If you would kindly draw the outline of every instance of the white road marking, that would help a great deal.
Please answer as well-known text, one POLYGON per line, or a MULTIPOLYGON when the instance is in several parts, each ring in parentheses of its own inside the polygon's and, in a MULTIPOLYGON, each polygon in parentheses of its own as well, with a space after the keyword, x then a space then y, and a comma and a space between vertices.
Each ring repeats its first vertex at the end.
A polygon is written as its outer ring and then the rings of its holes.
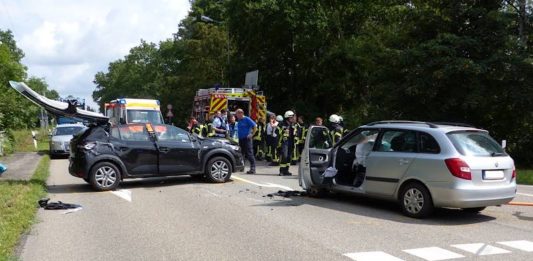
POLYGON ((374 251, 370 252, 362 252, 348 253, 343 255, 346 256, 353 260, 360 261, 378 261, 376 260, 383 261, 403 261, 403 260, 386 253, 381 251, 374 251))
POLYGON ((63 212, 62 214, 67 214, 71 213, 76 212, 83 209, 82 207, 76 207, 78 208, 70 209, 68 210, 63 212))
POLYGON ((510 241, 498 242, 496 243, 500 244, 513 248, 528 252, 533 252, 533 242, 525 240, 521 240, 517 241, 510 241))
POLYGON ((132 202, 132 194, 131 190, 121 189, 122 190, 111 191, 111 193, 119 197, 124 199, 129 202, 132 202))
POLYGON ((289 187, 277 184, 272 183, 268 183, 264 184, 254 182, 234 175, 233 174, 232 178, 237 180, 241 181, 258 186, 262 187, 266 187, 279 188, 291 191, 293 191, 293 189, 289 187))
POLYGON ((464 256, 448 250, 442 248, 436 247, 426 247, 428 248, 423 248, 404 250, 403 251, 410 254, 421 258, 430 261, 445 260, 450 259, 463 258, 464 256))
POLYGON ((533 194, 521 193, 515 193, 518 195, 526 196, 533 197, 533 194))
POLYGON ((206 190, 208 193, 216 197, 219 197, 220 199, 221 196, 215 193, 208 190, 206 190))
POLYGON ((474 243, 470 244, 459 244, 453 245, 451 246, 477 255, 487 255, 500 254, 511 253, 511 252, 507 250, 482 243, 474 243))

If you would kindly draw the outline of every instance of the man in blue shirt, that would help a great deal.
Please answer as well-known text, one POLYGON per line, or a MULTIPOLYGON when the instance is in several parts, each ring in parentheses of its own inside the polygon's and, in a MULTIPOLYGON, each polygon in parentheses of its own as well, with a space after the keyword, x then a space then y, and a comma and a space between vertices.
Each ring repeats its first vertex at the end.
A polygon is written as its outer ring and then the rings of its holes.
POLYGON ((246 116, 244 116, 244 112, 241 108, 236 111, 236 116, 238 120, 238 133, 239 143, 241 150, 245 156, 250 162, 250 170, 246 174, 255 174, 255 159, 253 153, 253 145, 252 138, 257 126, 253 120, 246 116))

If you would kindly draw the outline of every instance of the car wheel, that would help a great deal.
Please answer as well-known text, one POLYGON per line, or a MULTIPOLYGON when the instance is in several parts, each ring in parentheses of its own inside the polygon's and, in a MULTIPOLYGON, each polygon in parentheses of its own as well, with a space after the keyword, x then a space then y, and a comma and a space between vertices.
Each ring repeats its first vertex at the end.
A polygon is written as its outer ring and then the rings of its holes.
POLYGON ((474 208, 463 208, 462 210, 469 213, 478 213, 484 210, 487 207, 476 207, 474 208))
POLYGON ((311 187, 307 189, 306 190, 307 195, 311 197, 318 198, 324 197, 327 193, 327 190, 320 188, 315 187, 311 187))
POLYGON ((119 169, 113 163, 107 162, 100 162, 93 167, 89 177, 90 183, 93 187, 95 189, 99 191, 103 191, 112 190, 117 188, 120 182, 121 175, 119 169))
POLYGON ((206 171, 205 176, 207 181, 215 183, 221 183, 225 182, 229 180, 231 176, 231 164, 226 158, 222 157, 214 157, 208 161, 206 167, 206 171))
POLYGON ((415 218, 423 218, 429 216, 432 212, 434 208, 432 200, 429 192, 426 187, 419 183, 408 183, 402 191, 400 201, 402 207, 403 213, 407 216, 415 218))

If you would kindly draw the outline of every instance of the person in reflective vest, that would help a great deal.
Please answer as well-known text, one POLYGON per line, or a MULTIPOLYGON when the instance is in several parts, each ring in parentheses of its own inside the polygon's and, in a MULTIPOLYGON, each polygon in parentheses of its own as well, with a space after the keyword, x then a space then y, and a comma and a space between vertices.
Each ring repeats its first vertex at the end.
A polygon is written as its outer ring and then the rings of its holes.
POLYGON ((228 134, 227 138, 230 140, 235 142, 238 143, 238 124, 235 119, 235 117, 234 115, 230 115, 228 118, 228 130, 227 134, 228 134))
POLYGON ((330 135, 334 146, 337 142, 339 142, 343 135, 343 129, 341 125, 340 124, 340 118, 338 115, 334 114, 333 114, 329 117, 330 127, 329 125, 330 135))
POLYGON ((277 142, 278 144, 277 136, 278 138, 277 132, 278 122, 276 119, 276 115, 274 114, 270 114, 269 117, 269 121, 266 125, 265 129, 266 143, 266 160, 270 162, 271 162, 271 166, 280 164, 279 163, 279 159, 277 156, 277 142))
POLYGON ((226 137, 227 128, 226 123, 227 122, 223 119, 221 111, 217 111, 213 119, 212 126, 214 134, 213 136, 216 137, 222 138, 226 137))
POLYGON ((210 137, 215 137, 216 135, 215 129, 213 124, 214 116, 213 114, 206 123, 206 136, 212 138, 210 137))
POLYGON ((265 156, 264 149, 264 137, 263 139, 264 134, 264 130, 265 124, 264 119, 260 118, 258 118, 257 124, 257 128, 253 135, 253 139, 254 153, 256 160, 263 160, 265 156))
POLYGON ((297 160, 299 161, 301 157, 301 154, 303 150, 305 144, 305 140, 307 136, 307 132, 309 127, 305 124, 304 119, 305 118, 301 115, 299 115, 297 120, 298 124, 300 127, 301 128, 299 133, 298 134, 298 156, 299 156, 297 160))
POLYGON ((284 116, 285 120, 278 127, 280 130, 280 137, 278 145, 280 152, 280 176, 288 176, 293 175, 289 171, 292 155, 294 149, 295 143, 295 138, 296 134, 294 125, 295 121, 294 113, 291 111, 287 111, 284 116))
POLYGON ((296 165, 299 160, 300 156, 299 145, 302 139, 303 130, 303 126, 296 120, 299 116, 298 117, 296 114, 292 117, 295 118, 295 123, 293 124, 294 128, 295 135, 293 148, 291 158, 291 165, 296 165))

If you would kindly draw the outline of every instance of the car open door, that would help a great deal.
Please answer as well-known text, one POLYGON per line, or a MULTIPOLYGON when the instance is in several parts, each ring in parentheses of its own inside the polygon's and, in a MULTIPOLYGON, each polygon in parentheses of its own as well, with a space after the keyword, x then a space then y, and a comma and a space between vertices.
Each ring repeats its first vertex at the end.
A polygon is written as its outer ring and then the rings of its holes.
POLYGON ((10 85, 17 91, 30 100, 44 109, 48 112, 54 115, 59 116, 72 117, 81 119, 86 120, 90 122, 104 124, 108 122, 108 118, 98 113, 84 110, 77 108, 75 103, 69 103, 52 100, 40 95, 34 91, 24 83, 20 82, 10 81, 10 85))
POLYGON ((312 187, 318 187, 323 185, 323 174, 330 164, 330 153, 332 146, 332 141, 327 128, 323 126, 311 126, 307 134, 299 168, 299 182, 301 187, 305 189, 309 189, 312 187))

